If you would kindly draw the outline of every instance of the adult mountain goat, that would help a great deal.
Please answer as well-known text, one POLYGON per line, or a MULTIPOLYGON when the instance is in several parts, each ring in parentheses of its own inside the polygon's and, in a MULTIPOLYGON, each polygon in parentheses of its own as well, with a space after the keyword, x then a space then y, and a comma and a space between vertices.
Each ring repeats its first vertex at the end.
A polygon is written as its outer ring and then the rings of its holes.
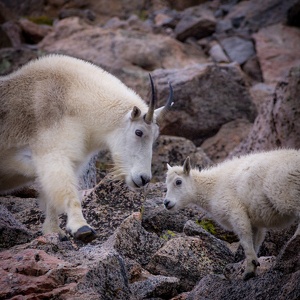
POLYGON ((65 235, 59 226, 58 213, 67 213, 67 229, 75 238, 88 242, 96 237, 96 233, 87 223, 83 216, 77 189, 77 177, 92 155, 101 149, 110 149, 115 165, 115 175, 126 182, 130 187, 139 188, 147 184, 151 178, 152 145, 159 133, 158 123, 172 104, 172 89, 170 85, 170 95, 165 106, 155 110, 156 97, 154 86, 150 75, 152 95, 149 107, 135 92, 127 87, 115 77, 97 66, 79 59, 61 55, 50 55, 31 62, 9 75, 0 78, 0 193, 5 193, 28 184, 37 179, 40 185, 40 197, 45 205, 46 217, 43 227, 43 233, 55 232, 65 235))
MULTIPOLYGON (((227 230, 232 230, 238 235, 246 256, 246 267, 244 275, 245 280, 254 276, 257 266, 259 265, 256 254, 265 237, 266 229, 285 227, 300 219, 300 151, 283 149, 266 152, 256 153, 229 160, 209 169, 199 171, 191 168, 189 157, 185 161, 183 167, 178 166, 172 167, 168 166, 167 177, 167 192, 164 204, 168 210, 174 210, 185 206, 190 203, 198 205, 227 230)), ((299 225, 295 234, 300 234, 300 225, 299 225)))

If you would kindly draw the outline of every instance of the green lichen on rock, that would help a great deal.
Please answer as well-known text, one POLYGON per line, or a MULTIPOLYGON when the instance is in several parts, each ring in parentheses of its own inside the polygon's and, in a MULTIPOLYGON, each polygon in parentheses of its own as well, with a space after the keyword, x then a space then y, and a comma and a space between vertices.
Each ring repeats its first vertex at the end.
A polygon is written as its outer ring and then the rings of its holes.
POLYGON ((43 25, 47 25, 52 26, 53 24, 53 19, 52 19, 49 17, 45 15, 41 15, 43 16, 34 16, 28 17, 28 21, 29 20, 34 23, 36 24, 43 25))
POLYGON ((136 11, 135 13, 138 17, 139 19, 143 21, 147 20, 148 16, 148 11, 146 10, 138 10, 140 11, 136 11))
POLYGON ((162 234, 161 238, 167 241, 176 236, 176 235, 173 231, 169 230, 165 230, 167 231, 163 234, 162 234))
POLYGON ((141 216, 142 218, 145 212, 145 207, 146 206, 142 205, 140 210, 141 216))
POLYGON ((216 227, 213 221, 209 219, 203 219, 199 221, 197 221, 195 222, 205 230, 212 234, 212 235, 216 235, 217 231, 216 232, 216 227))
POLYGON ((4 57, 1 61, 0 59, 0 75, 6 74, 10 68, 11 66, 11 65, 10 61, 5 58, 4 57))
POLYGON ((196 224, 200 226, 205 230, 219 239, 225 241, 229 243, 237 242, 240 240, 239 239, 235 233, 230 231, 228 231, 219 226, 216 222, 211 219, 204 219, 196 221, 196 224))

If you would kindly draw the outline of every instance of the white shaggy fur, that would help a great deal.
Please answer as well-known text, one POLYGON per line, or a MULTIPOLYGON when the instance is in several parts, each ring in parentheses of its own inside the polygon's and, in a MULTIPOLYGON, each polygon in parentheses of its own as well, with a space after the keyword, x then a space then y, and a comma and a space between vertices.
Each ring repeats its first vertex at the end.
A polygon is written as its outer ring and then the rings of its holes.
MULTIPOLYGON (((162 108, 155 110, 152 122, 145 122, 144 117, 148 110, 146 103, 133 91, 112 75, 92 64, 79 59, 61 55, 50 55, 29 63, 17 71, 7 76, 0 77, 0 193, 6 193, 28 184, 37 178, 41 188, 41 197, 46 207, 46 218, 43 228, 44 233, 55 232, 62 234, 58 221, 58 213, 66 212, 68 217, 67 228, 73 235, 81 228, 87 228, 87 239, 95 237, 82 214, 77 188, 77 176, 93 154, 101 149, 110 149, 115 163, 115 175, 125 180, 128 185, 134 188, 144 186, 151 178, 152 145, 159 133, 159 128, 155 121, 161 112, 162 108), (142 132, 142 136, 137 135, 137 131, 142 132)), ((79 238, 85 239, 84 235, 79 234, 79 238)))
MULTIPOLYGON (((167 179, 167 193, 164 203, 166 208, 170 210, 181 208, 190 203, 198 205, 227 230, 233 231, 239 236, 240 242, 245 252, 247 263, 244 278, 247 279, 255 275, 255 271, 258 263, 256 254, 265 236, 266 229, 285 227, 300 219, 300 150, 286 150, 282 149, 266 152, 256 153, 228 160, 212 168, 200 171, 191 168, 189 158, 185 162, 183 167, 178 166, 172 167, 168 166, 167 179)), ((300 224, 295 234, 299 234, 300 224)))

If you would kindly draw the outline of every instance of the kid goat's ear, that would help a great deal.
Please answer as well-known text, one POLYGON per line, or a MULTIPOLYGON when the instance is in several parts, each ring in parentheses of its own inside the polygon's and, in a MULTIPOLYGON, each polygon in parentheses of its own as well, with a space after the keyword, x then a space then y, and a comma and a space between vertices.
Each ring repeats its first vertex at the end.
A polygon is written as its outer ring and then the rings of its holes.
POLYGON ((191 168, 190 161, 190 157, 187 157, 185 161, 184 162, 183 167, 183 171, 185 175, 189 175, 191 168))
POLYGON ((170 170, 172 168, 167 162, 167 169, 170 170))

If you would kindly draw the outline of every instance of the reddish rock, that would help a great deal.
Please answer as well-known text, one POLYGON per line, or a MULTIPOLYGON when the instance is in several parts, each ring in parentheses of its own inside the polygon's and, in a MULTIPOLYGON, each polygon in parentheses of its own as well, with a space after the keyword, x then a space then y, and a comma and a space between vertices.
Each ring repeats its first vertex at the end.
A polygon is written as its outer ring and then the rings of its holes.
POLYGON ((271 91, 261 91, 260 95, 266 94, 266 97, 259 100, 255 100, 258 105, 258 115, 250 132, 247 138, 230 153, 230 156, 248 153, 251 151, 264 150, 268 150, 280 147, 294 148, 299 149, 300 147, 300 139, 299 135, 300 129, 300 121, 299 117, 300 113, 299 101, 300 87, 299 83, 300 77, 300 67, 296 67, 291 69, 288 77, 277 85, 274 96, 271 91))
POLYGON ((220 162, 224 160, 234 148, 238 146, 248 135, 253 125, 249 120, 245 119, 237 119, 223 125, 222 126, 216 135, 212 137, 205 140, 201 146, 204 151, 213 162, 220 162))
POLYGON ((156 69, 163 68, 181 68, 185 66, 206 61, 203 52, 188 45, 185 45, 167 36, 139 31, 118 29, 116 30, 90 26, 77 18, 69 18, 59 21, 54 27, 54 31, 45 37, 39 45, 39 49, 49 52, 58 52, 85 59, 92 62, 117 76, 126 84, 135 90, 143 97, 147 97, 149 89, 149 82, 148 73, 156 69))
POLYGON ((35 44, 39 42, 48 34, 52 31, 52 27, 47 25, 39 25, 34 23, 27 19, 23 18, 18 21, 23 32, 24 38, 25 38, 25 42, 31 44, 35 44))
POLYGON ((253 35, 255 40, 257 55, 262 71, 264 81, 267 83, 276 83, 284 79, 288 74, 291 67, 298 65, 300 65, 300 28, 290 27, 281 24, 277 24, 262 29, 257 33, 253 35))
POLYGON ((14 254, 9 251, 0 252, 0 297, 19 299, 18 297, 22 297, 22 299, 41 299, 44 297, 56 297, 69 292, 75 289, 77 281, 87 273, 87 269, 81 267, 77 267, 65 261, 49 255, 42 250, 30 249, 26 249, 14 254))

